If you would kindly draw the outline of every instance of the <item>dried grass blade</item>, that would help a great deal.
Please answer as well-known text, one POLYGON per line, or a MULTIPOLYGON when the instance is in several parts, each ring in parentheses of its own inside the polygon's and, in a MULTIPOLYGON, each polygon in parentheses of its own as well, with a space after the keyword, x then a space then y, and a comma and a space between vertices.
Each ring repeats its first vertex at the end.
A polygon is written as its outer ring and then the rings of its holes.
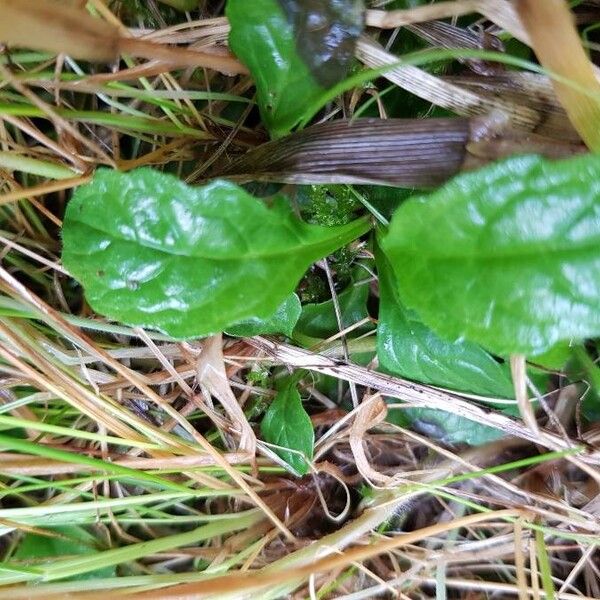
POLYGON ((558 81, 554 81, 554 88, 573 125, 589 148, 596 152, 600 151, 600 84, 597 80, 592 66, 582 46, 571 12, 564 0, 547 0, 543 2, 532 0, 518 0, 516 7, 531 40, 533 48, 541 64, 555 74, 576 84, 579 89, 558 81), (582 90, 596 94, 595 98, 582 90))
MULTIPOLYGON (((491 98, 457 86, 432 75, 421 69, 411 65, 404 66, 394 66, 387 70, 382 76, 409 92, 427 101, 463 116, 476 116, 485 115, 495 111, 500 111, 507 115, 514 126, 529 131, 534 129, 540 123, 540 116, 535 110, 529 107, 518 105, 500 98, 491 98)), ((356 52, 357 58, 367 66, 376 69, 389 65, 397 65, 399 58, 388 52, 376 42, 366 37, 362 37, 357 43, 356 52)))
POLYGON ((529 400, 527 389, 527 382, 526 359, 525 355, 512 355, 510 358, 510 364, 515 394, 518 404, 521 416, 524 422, 536 435, 540 435, 539 427, 535 416, 535 412, 529 400))
MULTIPOLYGON (((183 427, 204 450, 215 459, 216 463, 224 469, 232 479, 250 498, 288 539, 293 540, 293 536, 255 491, 248 485, 243 476, 228 463, 217 450, 176 411, 145 383, 141 375, 125 366, 100 347, 95 345, 89 338, 63 319, 60 314, 33 293, 4 269, 0 267, 0 279, 8 289, 10 295, 21 299, 28 305, 46 322, 78 346, 111 367, 120 375, 126 378, 150 400, 160 407, 172 418, 183 427)), ((163 440, 172 448, 187 454, 192 453, 192 449, 182 442, 178 443, 175 438, 147 424, 144 429, 152 431, 153 439, 163 440)), ((135 439, 135 434, 127 432, 120 437, 135 439)), ((102 414, 96 419, 102 423, 102 414)), ((127 414, 124 409, 118 415, 127 414)), ((0 354, 5 350, 0 346, 0 354)), ((41 381, 40 387, 45 388, 41 381)), ((87 391, 83 385, 82 390, 87 391)))
MULTIPOLYGON (((434 21, 426 23, 408 25, 407 29, 434 47, 451 49, 494 50, 504 53, 504 46, 498 37, 487 33, 479 34, 443 21, 434 21)), ((475 59, 460 59, 460 61, 468 65, 471 70, 482 75, 488 76, 499 73, 504 72, 504 66, 498 63, 475 59)))
POLYGON ((391 29, 404 26, 409 24, 461 16, 478 11, 479 0, 463 0, 461 1, 450 1, 444 2, 406 9, 401 9, 388 11, 378 10, 366 10, 366 25, 386 29, 391 29))
POLYGON ((370 464, 365 451, 363 443, 365 435, 369 429, 384 421, 387 414, 387 407, 380 394, 376 395, 363 401, 357 410, 354 421, 350 430, 349 438, 349 442, 355 461, 358 470, 365 480, 369 482, 374 487, 373 482, 384 485, 390 482, 391 478, 376 471, 370 464))

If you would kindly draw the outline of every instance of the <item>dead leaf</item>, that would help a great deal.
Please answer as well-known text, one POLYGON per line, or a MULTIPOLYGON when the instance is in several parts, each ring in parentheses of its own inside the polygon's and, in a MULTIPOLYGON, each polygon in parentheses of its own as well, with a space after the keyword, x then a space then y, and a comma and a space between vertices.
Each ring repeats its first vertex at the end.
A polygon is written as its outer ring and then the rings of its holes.
POLYGON ((209 394, 221 403, 232 422, 234 429, 240 432, 240 448, 246 451, 254 458, 256 451, 256 437, 231 389, 226 372, 222 348, 222 335, 218 334, 203 341, 202 348, 196 367, 198 384, 209 394))

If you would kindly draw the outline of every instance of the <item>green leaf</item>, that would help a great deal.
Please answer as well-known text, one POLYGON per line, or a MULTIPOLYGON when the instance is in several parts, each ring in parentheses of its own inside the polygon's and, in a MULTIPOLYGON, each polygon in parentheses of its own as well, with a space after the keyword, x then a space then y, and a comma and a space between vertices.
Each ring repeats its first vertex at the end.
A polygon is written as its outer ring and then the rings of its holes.
POLYGON ((295 451, 295 452, 275 448, 274 451, 300 475, 307 474, 309 466, 303 456, 308 460, 312 459, 314 447, 314 432, 310 418, 303 407, 300 395, 296 389, 297 377, 289 377, 278 392, 266 413, 261 424, 261 433, 266 442, 295 451))
POLYGON ((514 394, 509 366, 499 363, 488 353, 476 344, 462 340, 450 341, 441 338, 421 321, 416 312, 405 308, 397 297, 392 269, 380 251, 377 255, 380 301, 377 335, 377 354, 380 366, 384 371, 419 382, 475 394, 500 398, 513 398, 514 394))
POLYGON ((295 34, 296 49, 318 83, 325 88, 332 87, 344 78, 354 58, 356 41, 364 30, 364 14, 365 8, 363 0, 278 0, 295 34))
POLYGON ((573 349, 569 341, 561 341, 551 347, 543 353, 529 357, 529 361, 533 364, 549 370, 559 370, 563 369, 573 354, 573 349))
POLYGON ((256 317, 246 320, 228 328, 227 334, 234 336, 247 337, 264 334, 282 333, 290 337, 299 318, 302 310, 300 300, 296 294, 292 294, 281 304, 274 314, 264 320, 256 317))
POLYGON ((229 41, 231 49, 249 69, 256 84, 257 98, 263 121, 273 137, 280 137, 288 133, 306 115, 307 107, 318 101, 326 88, 340 81, 345 75, 353 54, 354 44, 363 27, 362 1, 356 0, 312 0, 301 2, 297 0, 227 0, 226 13, 231 26, 229 41))
POLYGON ((535 545, 542 586, 544 590, 544 597, 548 600, 556 600, 557 597, 553 579, 553 567, 549 555, 548 548, 546 544, 544 531, 536 528, 535 535, 535 545))
MULTIPOLYGON (((515 398, 509 366, 498 362, 478 345, 464 340, 450 341, 441 338, 420 321, 416 313, 402 306, 395 289, 395 282, 391 267, 382 252, 376 252, 380 298, 379 316, 377 334, 377 352, 380 368, 385 372, 424 383, 475 394, 500 398, 515 398)), ((501 438, 504 432, 448 412, 433 409, 408 407, 401 409, 392 409, 387 417, 390 422, 406 427, 410 427, 427 436, 448 444, 465 443, 471 445, 481 445, 501 438)), ((514 417, 519 415, 517 405, 490 405, 514 417)), ((530 372, 530 376, 542 390, 545 376, 530 372)))
POLYGON ((218 180, 202 187, 189 187, 174 177, 149 169, 140 169, 126 174, 102 169, 96 173, 91 183, 78 189, 67 207, 63 228, 63 264, 84 287, 88 303, 98 312, 126 324, 157 329, 175 338, 190 338, 216 333, 248 318, 269 318, 289 296, 309 265, 366 232, 369 226, 365 220, 358 220, 345 226, 329 228, 306 224, 295 217, 284 199, 279 197, 271 209, 233 184, 218 180))
MULTIPOLYGON (((377 335, 377 354, 381 370, 392 374, 424 383, 486 396, 509 398, 514 396, 512 383, 508 366, 502 365, 478 345, 463 340, 449 341, 440 338, 420 320, 415 312, 404 307, 397 296, 394 277, 390 265, 382 253, 378 251, 376 255, 379 283, 380 302, 377 335)), ((450 413, 426 408, 391 409, 387 418, 390 422, 406 427, 411 427, 426 436, 448 444, 465 443, 471 445, 480 445, 502 438, 503 432, 450 413)))
POLYGON ((596 423, 600 422, 600 395, 597 390, 590 388, 583 394, 581 408, 581 412, 588 422, 592 423, 596 423))
POLYGON ((399 296, 406 306, 417 311, 425 324, 445 338, 471 340, 499 355, 541 353, 560 340, 593 336, 600 332, 600 156, 590 155, 564 161, 550 162, 536 156, 515 157, 458 177, 426 198, 413 198, 398 208, 382 244, 396 274, 399 296))
POLYGON ((500 439, 504 435, 502 431, 470 420, 452 413, 428 408, 405 408, 401 409, 391 409, 388 413, 387 420, 391 423, 404 427, 410 427, 422 435, 445 444, 468 444, 472 446, 482 445, 500 439))
MULTIPOLYGON (((24 534, 13 556, 16 559, 29 561, 33 559, 58 559, 73 556, 91 555, 100 552, 95 548, 96 539, 83 528, 76 526, 53 527, 49 533, 57 534, 55 538, 31 533, 24 534)), ((115 566, 98 569, 78 576, 74 576, 69 579, 79 580, 108 577, 115 577, 115 566)))
MULTIPOLYGON (((324 302, 307 304, 302 307, 302 311, 295 330, 303 335, 318 338, 326 338, 339 332, 334 306, 332 299, 324 302)), ((366 303, 369 295, 369 286, 364 284, 358 285, 351 284, 348 288, 339 294, 338 299, 341 314, 342 328, 348 327, 368 316, 366 303)))
POLYGON ((583 346, 578 346, 573 349, 573 353, 577 369, 571 369, 575 371, 575 380, 583 380, 585 385, 585 389, 581 406, 581 412, 587 420, 593 423, 600 421, 600 367, 583 346))

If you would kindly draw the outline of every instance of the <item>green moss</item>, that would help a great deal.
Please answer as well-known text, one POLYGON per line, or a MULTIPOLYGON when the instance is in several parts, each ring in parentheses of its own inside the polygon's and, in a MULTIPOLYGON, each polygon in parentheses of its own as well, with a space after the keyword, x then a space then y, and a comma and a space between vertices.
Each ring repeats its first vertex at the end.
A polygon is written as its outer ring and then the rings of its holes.
POLYGON ((329 186, 313 185, 309 187, 309 201, 306 208, 307 218, 310 222, 321 225, 330 226, 343 225, 348 223, 353 220, 355 212, 359 205, 357 200, 347 186, 335 185, 329 186))

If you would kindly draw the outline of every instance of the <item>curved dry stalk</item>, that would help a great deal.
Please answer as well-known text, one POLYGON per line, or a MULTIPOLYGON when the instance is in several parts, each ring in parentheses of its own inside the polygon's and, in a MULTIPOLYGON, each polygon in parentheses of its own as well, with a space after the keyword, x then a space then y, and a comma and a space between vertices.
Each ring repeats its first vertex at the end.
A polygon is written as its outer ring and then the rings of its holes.
POLYGON ((220 334, 208 338, 203 341, 201 349, 196 365, 197 379, 200 386, 204 388, 208 394, 218 399, 231 419, 235 429, 240 433, 240 448, 246 451, 250 457, 254 457, 256 453, 256 437, 229 385, 224 363, 222 348, 222 335, 220 334))
POLYGON ((584 447, 573 440, 566 440, 554 433, 541 428, 539 437, 522 423, 497 411, 464 401, 460 396, 443 392, 435 388, 379 373, 357 365, 347 363, 305 350, 284 344, 262 337, 253 337, 246 341, 276 361, 297 368, 301 368, 325 374, 361 385, 379 392, 385 396, 396 398, 408 403, 448 412, 485 425, 501 430, 507 435, 515 436, 554 450, 580 450, 579 460, 591 464, 600 464, 600 451, 596 450, 585 453, 584 447))
POLYGON ((53 52, 58 54, 63 53, 79 59, 101 62, 113 62, 122 54, 143 58, 159 60, 169 63, 170 67, 202 67, 216 70, 229 75, 247 73, 247 69, 235 58, 229 54, 223 55, 180 48, 172 48, 144 40, 135 39, 124 36, 120 28, 113 23, 92 17, 87 11, 64 3, 58 3, 51 0, 0 0, 0 40, 12 45, 53 52))
POLYGON ((367 458, 363 443, 364 437, 369 429, 384 421, 387 414, 387 408, 384 401, 378 393, 376 395, 364 401, 356 408, 356 414, 350 429, 349 436, 349 443, 359 472, 365 480, 373 485, 371 482, 376 482, 380 484, 385 484, 390 482, 390 477, 382 474, 371 467, 367 458))
POLYGON ((515 394, 521 416, 525 425, 531 429, 536 435, 540 435, 539 426, 536 419, 534 410, 528 396, 527 383, 526 358, 524 355, 512 355, 510 358, 510 364, 515 394))

